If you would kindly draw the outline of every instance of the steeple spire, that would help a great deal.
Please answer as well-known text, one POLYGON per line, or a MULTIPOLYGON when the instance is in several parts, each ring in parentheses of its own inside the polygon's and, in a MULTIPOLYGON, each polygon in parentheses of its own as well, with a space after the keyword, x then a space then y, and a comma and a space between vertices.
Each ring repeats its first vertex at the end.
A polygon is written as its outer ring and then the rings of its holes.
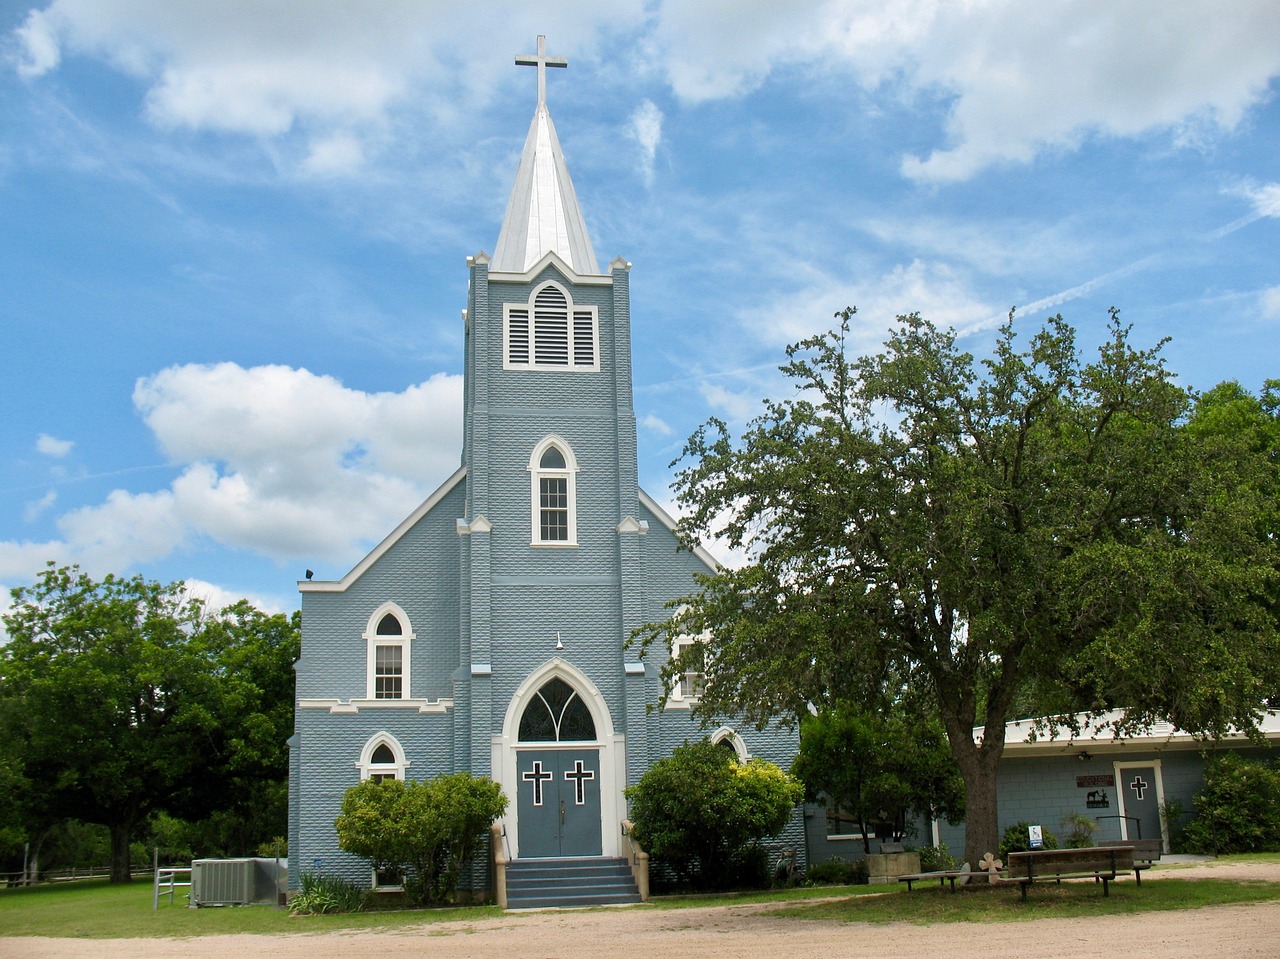
POLYGON ((538 104, 523 150, 516 178, 496 246, 491 269, 500 272, 525 272, 549 252, 554 252, 573 270, 582 275, 599 275, 600 271, 546 102, 546 67, 567 67, 567 58, 547 56, 545 36, 538 36, 537 55, 516 56, 515 64, 536 66, 538 71, 538 104))

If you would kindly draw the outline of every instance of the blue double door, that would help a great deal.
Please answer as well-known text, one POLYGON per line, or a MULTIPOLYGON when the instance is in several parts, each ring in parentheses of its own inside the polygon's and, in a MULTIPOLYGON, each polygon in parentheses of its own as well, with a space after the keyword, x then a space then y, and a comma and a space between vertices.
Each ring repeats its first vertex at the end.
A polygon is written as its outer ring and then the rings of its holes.
POLYGON ((600 783, 600 753, 598 749, 538 749, 520 751, 517 755, 517 811, 519 826, 519 856, 523 858, 588 857, 602 855, 600 783))

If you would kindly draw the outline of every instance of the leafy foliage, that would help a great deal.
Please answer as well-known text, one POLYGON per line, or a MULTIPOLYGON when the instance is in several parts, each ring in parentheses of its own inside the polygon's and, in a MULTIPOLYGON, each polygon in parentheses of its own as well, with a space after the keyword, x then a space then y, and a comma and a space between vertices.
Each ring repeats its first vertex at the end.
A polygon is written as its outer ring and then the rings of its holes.
POLYGON ((854 315, 846 310, 838 329, 791 346, 783 369, 797 388, 793 399, 770 402, 737 441, 714 419, 690 437, 676 485, 687 539, 717 535, 749 554, 751 564, 700 578, 698 591, 673 603, 671 619, 638 630, 638 642, 667 649, 678 635, 710 636, 663 667, 668 682, 693 667, 712 677, 696 709, 703 718, 737 712, 761 723, 855 703, 871 711, 903 689, 940 718, 966 791, 966 858, 977 862, 997 841, 996 773, 1004 748, 1004 725, 1029 705, 1039 716, 1123 709, 1118 731, 1129 732, 1161 718, 1210 739, 1233 726, 1253 730, 1263 700, 1280 690, 1277 598, 1280 581, 1280 526, 1277 522, 1276 385, 1251 405, 1230 390, 1197 399, 1173 383, 1156 349, 1136 349, 1114 311, 1107 341, 1087 363, 1067 322, 1055 316, 1021 345, 1010 320, 981 364, 957 347, 956 336, 914 315, 902 317, 879 355, 850 359, 846 346, 854 315))
POLYGON ((300 877, 300 890, 290 901, 290 913, 306 915, 360 912, 363 908, 363 893, 361 889, 339 877, 302 873, 300 877))
MULTIPOLYGON (((1019 852, 1031 850, 1029 835, 1031 823, 1022 821, 1006 828, 998 848, 998 857, 1007 863, 1007 857, 1010 852, 1019 852)), ((1059 845, 1057 837, 1050 831, 1042 827, 1043 849, 1058 849, 1059 845)))
POLYGON ((732 884, 736 876, 733 859, 746 848, 781 831, 795 807, 803 798, 803 787, 775 765, 755 758, 741 763, 731 751, 705 740, 677 747, 671 756, 654 764, 627 793, 637 840, 655 857, 670 865, 685 882, 695 882, 710 888, 724 888, 732 884))
POLYGON ((1072 812, 1065 816, 1062 821, 1063 828, 1068 830, 1066 842, 1066 848, 1088 848, 1094 846, 1094 835, 1098 826, 1098 821, 1078 812, 1072 812))
POLYGON ((922 872, 954 870, 959 867, 959 862, 950 852, 945 842, 935 846, 931 845, 920 847, 919 852, 922 872))
POLYGON ((1204 786, 1193 799, 1194 816, 1183 831, 1183 844, 1192 851, 1216 854, 1246 852, 1280 851, 1280 771, 1273 762, 1246 759, 1234 753, 1225 753, 1212 759, 1205 767, 1204 786))
MULTIPOLYGON (((947 745, 945 735, 938 722, 907 715, 901 710, 879 713, 846 706, 801 719, 800 751, 790 771, 804 783, 810 798, 825 797, 829 804, 858 819, 864 838, 873 831, 883 838, 902 839, 915 815, 942 816, 955 823, 964 815, 963 785, 947 745)), ((870 852, 869 840, 863 838, 864 852, 870 852)))
MULTIPOLYGON (((222 615, 212 615, 178 583, 164 585, 137 577, 94 580, 74 567, 55 568, 51 563, 34 585, 12 590, 13 605, 3 618, 10 641, 0 649, 0 729, 21 769, 40 773, 25 792, 21 813, 25 834, 36 845, 60 823, 76 819, 110 829, 113 881, 129 881, 130 838, 161 809, 187 820, 198 820, 220 809, 235 811, 235 795, 245 796, 250 806, 287 777, 286 740, 291 723, 292 669, 298 646, 297 623, 238 604, 222 615)), ((265 826, 267 836, 280 831, 285 805, 281 798, 274 806, 278 818, 265 826)))
POLYGON ((436 905, 446 902, 457 886, 461 868, 481 846, 490 825, 506 810, 507 797, 493 780, 464 773, 438 776, 429 781, 367 780, 347 790, 335 824, 341 849, 370 860, 374 868, 412 868, 414 874, 406 884, 406 892, 419 904, 436 905))
POLYGON ((869 870, 865 859, 847 861, 838 856, 832 858, 811 867, 805 873, 806 884, 828 885, 864 885, 869 883, 869 870))

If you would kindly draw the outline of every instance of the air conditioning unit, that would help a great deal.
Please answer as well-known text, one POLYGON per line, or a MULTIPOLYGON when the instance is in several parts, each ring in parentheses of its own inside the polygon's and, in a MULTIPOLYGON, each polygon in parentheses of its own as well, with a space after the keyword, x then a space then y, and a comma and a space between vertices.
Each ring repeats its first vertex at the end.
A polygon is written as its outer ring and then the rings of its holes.
POLYGON ((287 861, 260 858, 193 860, 192 867, 190 902, 192 906, 214 906, 277 902, 279 892, 284 890, 284 878, 287 873, 287 861))

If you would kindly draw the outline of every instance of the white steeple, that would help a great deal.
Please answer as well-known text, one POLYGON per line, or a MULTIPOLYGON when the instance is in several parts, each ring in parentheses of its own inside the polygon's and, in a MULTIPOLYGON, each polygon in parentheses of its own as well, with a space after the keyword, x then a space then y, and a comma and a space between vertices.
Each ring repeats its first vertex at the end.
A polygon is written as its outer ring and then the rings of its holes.
POLYGON ((600 275, 598 264, 576 197, 561 147, 545 101, 545 71, 547 67, 566 67, 568 60, 546 56, 545 37, 539 35, 537 55, 515 57, 516 65, 533 65, 537 67, 539 100, 527 138, 490 269, 499 272, 524 272, 553 250, 569 266, 580 275, 600 275))

